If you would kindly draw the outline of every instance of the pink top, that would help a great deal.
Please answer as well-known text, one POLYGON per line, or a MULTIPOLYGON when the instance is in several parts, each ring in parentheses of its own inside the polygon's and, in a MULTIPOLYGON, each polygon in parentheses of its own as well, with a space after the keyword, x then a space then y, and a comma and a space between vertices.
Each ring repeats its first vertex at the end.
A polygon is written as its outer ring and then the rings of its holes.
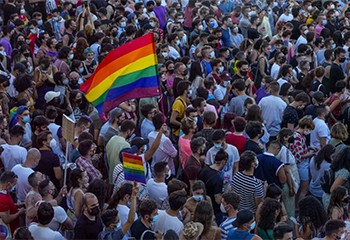
POLYGON ((186 161, 188 158, 192 153, 192 151, 190 145, 190 139, 186 139, 181 136, 178 143, 179 145, 179 155, 181 163, 183 168, 185 167, 186 161))
POLYGON ((322 31, 325 27, 323 26, 321 26, 317 24, 315 28, 315 31, 316 37, 319 37, 322 31))
POLYGON ((188 28, 192 28, 192 8, 191 8, 187 6, 185 9, 184 18, 185 19, 184 22, 184 26, 188 28))

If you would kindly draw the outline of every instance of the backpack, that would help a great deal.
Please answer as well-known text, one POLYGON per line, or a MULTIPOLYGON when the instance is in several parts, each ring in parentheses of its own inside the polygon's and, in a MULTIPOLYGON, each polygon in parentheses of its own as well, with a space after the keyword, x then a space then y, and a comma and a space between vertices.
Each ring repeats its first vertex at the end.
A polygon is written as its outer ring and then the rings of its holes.
POLYGON ((329 168, 325 170, 323 175, 320 180, 321 186, 323 191, 326 193, 330 194, 330 190, 335 180, 335 173, 333 169, 331 168, 329 168))

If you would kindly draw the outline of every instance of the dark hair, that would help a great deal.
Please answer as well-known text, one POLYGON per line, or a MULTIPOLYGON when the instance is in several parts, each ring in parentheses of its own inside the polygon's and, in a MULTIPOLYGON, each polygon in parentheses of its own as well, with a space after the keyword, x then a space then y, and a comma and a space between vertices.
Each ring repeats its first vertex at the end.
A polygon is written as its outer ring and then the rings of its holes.
POLYGON ((189 81, 192 82, 193 82, 193 81, 197 76, 201 76, 202 78, 202 68, 200 62, 196 61, 195 61, 193 62, 192 62, 190 70, 189 81))
POLYGON ((49 119, 56 119, 56 118, 58 115, 56 107, 49 105, 51 106, 47 106, 46 111, 45 109, 46 117, 49 119))
POLYGON ((13 126, 10 130, 10 136, 19 137, 24 135, 25 134, 25 130, 22 126, 18 125, 13 126))
POLYGON ((42 202, 39 206, 37 212, 37 214, 38 222, 43 225, 46 225, 50 223, 54 216, 54 210, 51 204, 46 202, 42 202))
POLYGON ((210 111, 205 111, 203 114, 203 122, 207 124, 212 126, 213 125, 214 125, 216 120, 216 116, 214 112, 210 111))
POLYGON ((37 137, 37 144, 38 148, 42 147, 44 146, 43 142, 46 141, 47 141, 48 135, 52 135, 53 134, 49 131, 43 131, 42 133, 41 131, 37 137))
POLYGON ((238 116, 234 113, 232 112, 229 112, 225 113, 223 121, 223 129, 225 129, 225 130, 233 132, 235 129, 235 127, 233 125, 233 120, 238 116))
POLYGON ((325 212, 324 208, 319 200, 312 196, 306 196, 306 197, 300 200, 299 203, 299 218, 301 222, 301 223, 305 223, 307 221, 312 223, 316 229, 318 229, 324 225, 324 224, 327 220, 326 212, 325 212))
POLYGON ((242 79, 236 79, 233 83, 233 87, 239 91, 244 91, 246 87, 245 85, 245 81, 242 79))
POLYGON ((229 157, 226 151, 222 148, 216 153, 214 160, 215 163, 221 163, 222 161, 226 161, 230 158, 229 157))
POLYGON ((13 183, 18 177, 14 172, 10 171, 7 171, 3 172, 0 176, 0 183, 13 183))
POLYGON ((269 184, 266 190, 266 196, 264 197, 268 197, 273 199, 277 199, 277 197, 282 195, 282 189, 279 187, 274 183, 270 184, 269 184))
POLYGON ((188 90, 189 86, 190 88, 190 83, 187 81, 184 80, 180 81, 176 87, 177 92, 179 96, 183 95, 186 90, 188 90))
POLYGON ((206 144, 206 142, 205 138, 201 137, 196 137, 198 138, 192 138, 190 144, 191 149, 193 153, 196 153, 200 147, 204 144, 206 144))
POLYGON ((186 191, 182 190, 177 191, 173 192, 169 195, 169 205, 171 210, 178 210, 182 208, 186 202, 187 198, 187 195, 186 191))
POLYGON ((329 163, 332 163, 332 156, 336 150, 334 146, 330 144, 327 144, 320 150, 314 158, 314 164, 316 165, 316 169, 319 170, 320 170, 321 165, 324 160, 329 163))
POLYGON ((249 170, 251 168, 251 164, 255 162, 256 155, 253 151, 249 150, 245 150, 240 156, 240 163, 243 171, 244 170, 249 170))
POLYGON ((335 153, 331 166, 334 171, 337 171, 343 168, 348 169, 346 170, 350 171, 350 146, 345 146, 345 147, 335 153))
POLYGON ((103 206, 105 202, 107 191, 107 187, 105 182, 101 179, 95 179, 91 181, 87 189, 87 192, 93 193, 97 198, 98 200, 100 209, 103 209, 103 206))
POLYGON ((67 59, 70 52, 71 52, 71 48, 67 47, 68 46, 64 46, 60 48, 58 52, 58 58, 61 59, 67 59))
POLYGON ((345 90, 346 84, 346 82, 344 81, 337 81, 335 85, 335 91, 338 93, 342 91, 344 88, 345 90))
POLYGON ((224 130, 220 129, 216 129, 218 130, 215 130, 212 136, 212 141, 223 140, 224 140, 226 135, 224 130))
POLYGON ((148 117, 147 116, 151 111, 151 110, 155 109, 155 106, 152 104, 145 104, 147 105, 143 105, 141 108, 141 112, 144 117, 148 117))
POLYGON ((111 224, 115 222, 115 220, 118 215, 118 211, 114 209, 108 209, 102 213, 101 218, 105 227, 107 227, 111 224))
POLYGON ((243 132, 247 124, 246 120, 242 117, 238 116, 233 120, 234 129, 238 132, 243 132))
POLYGON ((80 142, 78 146, 78 150, 82 157, 83 156, 87 156, 91 149, 93 142, 94 141, 89 140, 85 140, 81 142, 80 142))
POLYGON ((252 121, 257 121, 261 123, 265 122, 263 120, 263 118, 261 112, 261 110, 259 106, 255 104, 252 104, 247 111, 246 117, 247 122, 252 121))
POLYGON ((240 197, 237 193, 233 192, 227 192, 223 193, 222 197, 226 203, 232 205, 232 207, 236 210, 238 209, 240 201, 240 197))
POLYGON ((27 74, 22 74, 18 76, 13 83, 14 86, 16 90, 20 93, 31 87, 32 87, 32 76, 31 76, 27 74))
POLYGON ((276 211, 280 211, 281 209, 281 205, 279 201, 275 199, 267 198, 266 198, 262 204, 260 211, 260 220, 258 224, 258 227, 264 230, 271 229, 273 229, 276 221, 276 211))
POLYGON ((346 198, 347 192, 347 188, 343 186, 339 185, 332 191, 330 198, 329 204, 328 206, 327 213, 328 217, 332 217, 332 211, 334 207, 337 207, 342 208, 343 206, 343 200, 345 196, 346 198))
POLYGON ((80 126, 84 125, 85 126, 89 125, 90 122, 90 125, 92 121, 91 120, 89 117, 84 115, 85 116, 81 116, 79 120, 77 121, 76 126, 80 127, 80 126))
POLYGON ((202 223, 204 227, 202 234, 203 235, 205 235, 211 228, 213 216, 213 209, 211 205, 206 201, 200 201, 197 205, 194 212, 193 221, 202 223))
POLYGON ((288 92, 291 86, 292 86, 289 82, 285 82, 281 87, 279 93, 281 96, 287 96, 288 94, 288 92))
POLYGON ((164 171, 165 169, 168 164, 168 162, 166 162, 160 161, 162 162, 157 162, 154 166, 154 173, 156 177, 160 177, 160 174, 164 173, 164 171))
POLYGON ((28 227, 23 226, 25 227, 20 227, 16 229, 13 235, 13 240, 34 240, 34 239, 31 234, 31 233, 28 228, 28 227))
POLYGON ((187 184, 182 181, 175 178, 171 179, 168 183, 167 188, 168 195, 169 195, 173 192, 174 192, 178 190, 187 189, 187 184))
POLYGON ((248 121, 247 125, 246 126, 246 133, 250 139, 252 139, 256 138, 256 137, 261 135, 263 129, 262 128, 262 123, 257 121, 248 121))
POLYGON ((84 170, 83 170, 79 168, 76 168, 72 170, 69 175, 69 183, 72 188, 76 188, 80 187, 79 182, 78 180, 82 178, 82 173, 84 173, 84 170))
POLYGON ((309 98, 308 94, 304 93, 306 92, 300 92, 302 93, 298 93, 295 98, 294 101, 298 102, 302 102, 308 104, 310 102, 310 98, 309 98))
POLYGON ((287 233, 289 233, 293 231, 293 228, 287 224, 283 224, 285 223, 281 224, 278 224, 278 225, 274 227, 273 231, 273 235, 274 239, 283 239, 284 235, 287 233))
POLYGON ((48 126, 50 123, 46 117, 42 115, 38 115, 40 116, 37 116, 33 119, 32 124, 33 131, 37 130, 35 129, 38 128, 45 126, 48 126))
POLYGON ((159 130, 162 126, 164 122, 163 120, 163 116, 162 113, 158 113, 154 115, 152 119, 152 122, 156 130, 159 130))
POLYGON ((136 126, 134 122, 130 120, 127 120, 123 121, 121 125, 120 130, 122 132, 132 131, 135 130, 136 126))
POLYGON ((111 209, 115 209, 119 203, 120 199, 121 200, 127 195, 131 196, 133 187, 134 186, 130 183, 126 182, 114 193, 109 202, 109 204, 108 208, 111 209))
POLYGON ((155 201, 151 199, 147 199, 143 201, 142 201, 139 207, 139 213, 141 217, 145 217, 146 215, 150 215, 157 209, 157 205, 155 201))
POLYGON ((206 187, 204 182, 200 180, 197 180, 193 183, 192 188, 192 192, 196 191, 197 190, 202 189, 203 191, 203 195, 205 199, 206 193, 206 187))
POLYGON ((332 220, 328 220, 325 224, 325 228, 324 226, 326 236, 330 236, 334 233, 337 233, 339 229, 340 228, 344 228, 346 227, 346 223, 344 221, 336 219, 332 220))

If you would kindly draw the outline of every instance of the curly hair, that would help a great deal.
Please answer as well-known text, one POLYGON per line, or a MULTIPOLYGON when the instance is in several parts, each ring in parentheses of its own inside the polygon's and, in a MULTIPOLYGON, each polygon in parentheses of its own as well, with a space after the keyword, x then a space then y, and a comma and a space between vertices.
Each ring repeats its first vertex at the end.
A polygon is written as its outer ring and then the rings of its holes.
POLYGON ((77 39, 75 53, 74 51, 75 59, 81 60, 81 61, 85 60, 84 55, 83 53, 86 48, 90 46, 89 45, 86 39, 81 37, 77 39))
POLYGON ((327 218, 326 213, 320 201, 315 198, 316 197, 310 196, 308 196, 304 198, 299 202, 299 218, 302 223, 309 219, 313 224, 316 229, 318 229, 324 225, 327 220, 327 218))
POLYGON ((279 214, 276 214, 277 211, 281 211, 281 205, 279 201, 275 199, 267 198, 263 203, 261 207, 260 214, 260 221, 257 226, 263 229, 273 229, 275 225, 276 219, 278 215, 279 214))
POLYGON ((332 214, 332 211, 333 207, 342 207, 343 200, 344 198, 347 194, 347 189, 343 186, 337 186, 331 194, 329 205, 327 210, 327 214, 330 218, 332 214))
POLYGON ((204 227, 202 234, 203 235, 205 235, 211 228, 213 221, 213 210, 211 204, 206 201, 202 201, 198 203, 197 204, 194 214, 193 221, 202 223, 204 227))

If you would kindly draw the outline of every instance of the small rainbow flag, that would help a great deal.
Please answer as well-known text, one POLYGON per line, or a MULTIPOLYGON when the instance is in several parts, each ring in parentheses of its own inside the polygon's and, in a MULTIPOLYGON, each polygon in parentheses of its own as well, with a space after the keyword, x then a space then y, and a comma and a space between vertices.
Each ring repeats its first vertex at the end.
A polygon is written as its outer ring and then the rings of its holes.
POLYGON ((123 152, 122 154, 123 160, 123 166, 124 176, 125 180, 131 181, 135 181, 141 183, 146 183, 143 161, 141 156, 135 155, 128 153, 123 152))
POLYGON ((84 92, 86 99, 94 105, 102 117, 105 117, 107 112, 116 107, 121 103, 128 100, 138 98, 151 97, 160 95, 159 81, 157 65, 157 59, 154 40, 153 33, 150 33, 125 44, 110 52, 102 62, 98 66, 93 75, 85 82, 81 85, 80 90, 84 92))

